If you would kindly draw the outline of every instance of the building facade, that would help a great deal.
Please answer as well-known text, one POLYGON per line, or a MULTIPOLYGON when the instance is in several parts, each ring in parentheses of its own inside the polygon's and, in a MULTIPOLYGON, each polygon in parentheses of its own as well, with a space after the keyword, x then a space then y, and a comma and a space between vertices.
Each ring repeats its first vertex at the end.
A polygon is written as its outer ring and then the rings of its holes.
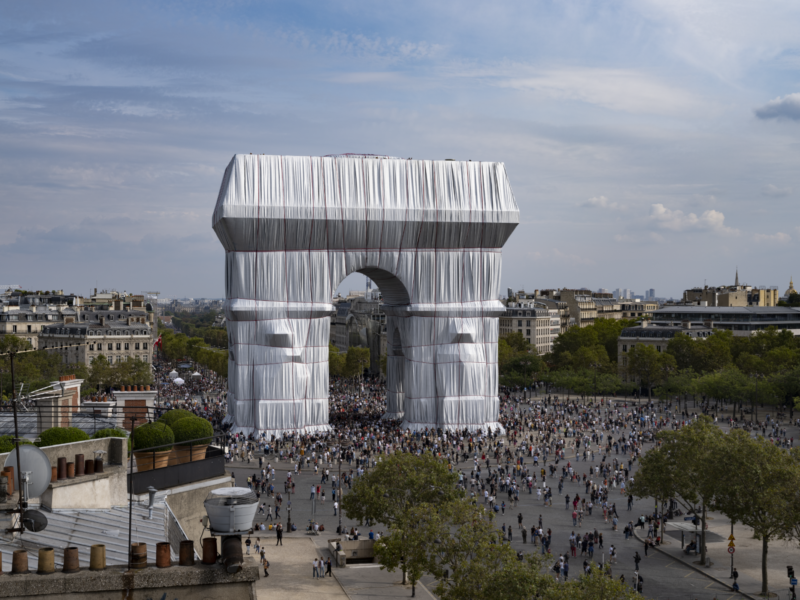
POLYGON ((639 319, 647 317, 652 317, 653 312, 659 308, 658 302, 653 301, 636 301, 632 302, 621 302, 621 318, 626 319, 639 319))
POLYGON ((78 317, 78 298, 72 296, 20 295, 12 296, 2 302, 2 312, 0 312, 0 336, 9 335, 15 335, 28 341, 35 350, 39 348, 39 335, 44 327, 59 323, 74 323, 78 317))
POLYGON ((560 332, 560 320, 559 311, 539 302, 523 300, 519 302, 508 302, 504 315, 500 315, 499 332, 500 337, 513 333, 519 333, 535 348, 540 356, 551 352, 553 341, 560 332))
POLYGON ((62 362, 69 364, 82 363, 89 365, 97 356, 102 355, 112 364, 129 359, 137 359, 151 364, 153 351, 153 333, 144 314, 130 311, 96 311, 82 314, 79 322, 58 324, 44 327, 39 336, 40 347, 58 354, 62 358, 62 362))

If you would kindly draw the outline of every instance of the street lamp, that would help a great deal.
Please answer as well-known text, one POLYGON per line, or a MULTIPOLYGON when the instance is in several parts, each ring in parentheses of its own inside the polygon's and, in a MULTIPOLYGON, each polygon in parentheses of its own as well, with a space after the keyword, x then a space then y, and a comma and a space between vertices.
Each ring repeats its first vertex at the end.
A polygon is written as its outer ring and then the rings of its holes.
POLYGON ((592 363, 591 366, 594 370, 595 371, 594 376, 594 400, 596 403, 597 399, 597 379, 598 371, 601 366, 599 363, 592 363))
POLYGON ((343 461, 345 445, 340 444, 338 460, 338 467, 337 490, 338 488, 339 518, 338 533, 343 535, 342 526, 342 500, 343 488, 341 482, 341 466, 343 461))
POLYGON ((755 396, 753 402, 753 412, 754 410, 753 417, 756 422, 758 420, 757 415, 757 408, 756 403, 758 400, 758 383, 760 378, 765 377, 759 373, 755 373, 751 375, 755 380, 755 396))

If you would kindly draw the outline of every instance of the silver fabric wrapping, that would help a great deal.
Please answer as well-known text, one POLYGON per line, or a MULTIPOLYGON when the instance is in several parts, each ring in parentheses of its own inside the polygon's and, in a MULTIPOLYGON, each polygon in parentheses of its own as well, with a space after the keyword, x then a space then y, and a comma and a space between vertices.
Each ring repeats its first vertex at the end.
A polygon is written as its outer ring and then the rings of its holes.
POLYGON ((499 427, 497 354, 501 253, 501 249, 519 221, 519 212, 502 163, 409 160, 366 157, 306 157, 235 155, 225 171, 213 217, 213 227, 226 252, 226 312, 229 341, 229 409, 237 431, 274 433, 328 431, 328 348, 333 295, 343 278, 358 270, 377 283, 383 296, 389 348, 387 418, 404 418, 403 425, 413 430, 429 428, 484 430, 499 427))

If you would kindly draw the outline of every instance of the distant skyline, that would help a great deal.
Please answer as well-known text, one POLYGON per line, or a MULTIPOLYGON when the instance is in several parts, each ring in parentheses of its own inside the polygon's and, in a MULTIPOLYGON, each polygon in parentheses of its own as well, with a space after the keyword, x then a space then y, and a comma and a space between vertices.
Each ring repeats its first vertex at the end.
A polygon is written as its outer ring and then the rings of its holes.
MULTIPOLYGON (((800 3, 787 1, 623 0, 611 3, 575 2, 208 2, 8 2, 0 5, 0 279, 24 286, 86 293, 95 287, 133 291, 160 290, 165 296, 224 297, 223 251, 211 229, 211 215, 224 169, 234 152, 305 155, 360 152, 429 159, 453 158, 504 162, 521 211, 521 223, 505 247, 501 290, 564 287, 654 289, 659 297, 678 297, 691 286, 732 284, 737 265, 742 283, 787 288, 800 238, 800 72, 800 3)), ((348 277, 339 290, 364 289, 363 276, 348 277)))

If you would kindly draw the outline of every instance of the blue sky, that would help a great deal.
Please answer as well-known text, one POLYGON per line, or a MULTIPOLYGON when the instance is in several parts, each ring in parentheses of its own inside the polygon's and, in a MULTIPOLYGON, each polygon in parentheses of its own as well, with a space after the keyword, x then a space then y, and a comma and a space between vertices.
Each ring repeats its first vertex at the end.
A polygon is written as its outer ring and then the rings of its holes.
MULTIPOLYGON (((800 240, 800 35, 800 2, 642 0, 635 2, 135 2, 8 2, 0 5, 0 282, 86 293, 95 286, 136 291, 157 289, 167 296, 223 296, 223 252, 209 225, 223 170, 234 152, 305 155, 358 152, 431 159, 453 158, 505 162, 523 219, 504 251, 503 288, 623 287, 677 296, 686 286, 731 284, 735 267, 749 284, 788 286, 800 240)), ((363 278, 346 281, 341 289, 361 288, 363 278)))

